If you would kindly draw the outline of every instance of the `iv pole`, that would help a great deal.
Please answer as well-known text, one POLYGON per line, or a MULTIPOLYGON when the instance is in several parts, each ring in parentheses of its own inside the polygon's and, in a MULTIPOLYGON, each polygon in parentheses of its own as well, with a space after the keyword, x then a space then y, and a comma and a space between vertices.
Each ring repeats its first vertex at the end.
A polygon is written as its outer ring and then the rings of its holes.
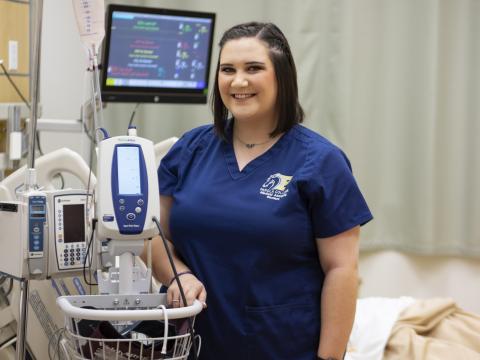
MULTIPOLYGON (((30 146, 30 150, 28 154, 28 167, 25 182, 25 191, 33 189, 36 185, 36 176, 34 167, 35 157, 35 135, 38 115, 39 81, 41 46, 42 15, 43 11, 43 0, 37 0, 32 2, 33 6, 34 35, 33 40, 32 72, 31 87, 32 91, 31 102, 30 126, 29 130, 30 146)), ((28 315, 29 281, 26 277, 20 280, 20 309, 17 327, 16 360, 25 360, 25 347, 27 324, 28 315)))

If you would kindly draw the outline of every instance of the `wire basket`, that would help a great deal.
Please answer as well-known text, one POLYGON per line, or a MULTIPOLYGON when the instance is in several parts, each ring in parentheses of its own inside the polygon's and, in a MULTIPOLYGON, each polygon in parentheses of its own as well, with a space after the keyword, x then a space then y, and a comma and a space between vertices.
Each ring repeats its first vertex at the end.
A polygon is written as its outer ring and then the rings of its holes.
POLYGON ((195 301, 193 305, 181 308, 166 309, 166 294, 143 294, 141 295, 100 295, 78 296, 63 296, 58 298, 57 303, 65 315, 65 330, 57 345, 67 359, 144 360, 164 359, 173 360, 186 360, 189 356, 193 341, 197 341, 197 357, 200 350, 200 337, 189 332, 189 321, 194 322, 194 317, 203 310, 200 302, 195 301))

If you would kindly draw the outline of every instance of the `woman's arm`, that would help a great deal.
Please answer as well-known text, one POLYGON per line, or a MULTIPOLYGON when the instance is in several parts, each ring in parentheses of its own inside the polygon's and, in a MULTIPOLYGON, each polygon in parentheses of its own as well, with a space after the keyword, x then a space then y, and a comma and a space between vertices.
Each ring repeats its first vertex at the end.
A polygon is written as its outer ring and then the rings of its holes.
MULTIPOLYGON (((152 271, 155 278, 164 285, 168 286, 174 277, 174 274, 172 269, 161 237, 157 235, 152 241, 151 247, 152 251, 152 271)), ((169 241, 170 237, 169 225, 170 212, 173 202, 173 198, 169 196, 160 196, 160 223, 164 233, 167 238, 167 243, 172 254, 177 273, 181 273, 190 270, 183 261, 180 260, 175 251, 173 244, 169 241)), ((192 274, 185 274, 179 277, 181 283, 184 290, 188 305, 191 305, 196 298, 205 304, 206 299, 206 292, 202 283, 192 274)), ((180 292, 176 281, 173 281, 171 285, 168 287, 167 298, 168 303, 175 307, 180 307, 180 292)), ((147 264, 147 246, 146 244, 141 255, 142 260, 147 264)))
POLYGON ((320 262, 325 275, 321 298, 321 330, 318 355, 322 358, 342 359, 345 351, 354 321, 358 286, 358 243, 360 226, 357 226, 349 230, 331 237, 317 239, 317 245, 320 262))

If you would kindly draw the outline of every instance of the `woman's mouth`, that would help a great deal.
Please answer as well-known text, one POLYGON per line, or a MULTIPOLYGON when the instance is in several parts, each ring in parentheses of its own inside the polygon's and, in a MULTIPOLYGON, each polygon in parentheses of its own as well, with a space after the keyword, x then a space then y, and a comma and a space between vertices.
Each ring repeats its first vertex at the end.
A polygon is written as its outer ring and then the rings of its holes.
POLYGON ((241 94, 234 94, 230 95, 235 99, 238 100, 242 100, 250 98, 256 95, 254 94, 247 94, 243 93, 241 94))

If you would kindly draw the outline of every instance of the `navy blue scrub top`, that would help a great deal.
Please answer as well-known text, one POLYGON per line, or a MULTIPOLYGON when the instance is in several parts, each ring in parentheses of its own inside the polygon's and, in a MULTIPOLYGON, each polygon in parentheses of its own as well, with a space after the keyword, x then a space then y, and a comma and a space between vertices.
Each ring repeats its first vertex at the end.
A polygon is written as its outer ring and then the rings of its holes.
POLYGON ((324 276, 319 261, 315 239, 333 236, 369 221, 373 218, 352 174, 349 161, 340 149, 321 136, 298 124, 287 132, 266 152, 252 161, 239 171, 231 140, 231 130, 227 134, 230 141, 223 141, 215 135, 213 126, 207 125, 192 130, 179 139, 161 162, 158 172, 160 193, 174 198, 169 223, 172 241, 181 258, 206 287, 208 308, 197 317, 195 326, 202 339, 200 359, 217 360, 281 360, 316 360, 320 327, 320 297, 324 276))

